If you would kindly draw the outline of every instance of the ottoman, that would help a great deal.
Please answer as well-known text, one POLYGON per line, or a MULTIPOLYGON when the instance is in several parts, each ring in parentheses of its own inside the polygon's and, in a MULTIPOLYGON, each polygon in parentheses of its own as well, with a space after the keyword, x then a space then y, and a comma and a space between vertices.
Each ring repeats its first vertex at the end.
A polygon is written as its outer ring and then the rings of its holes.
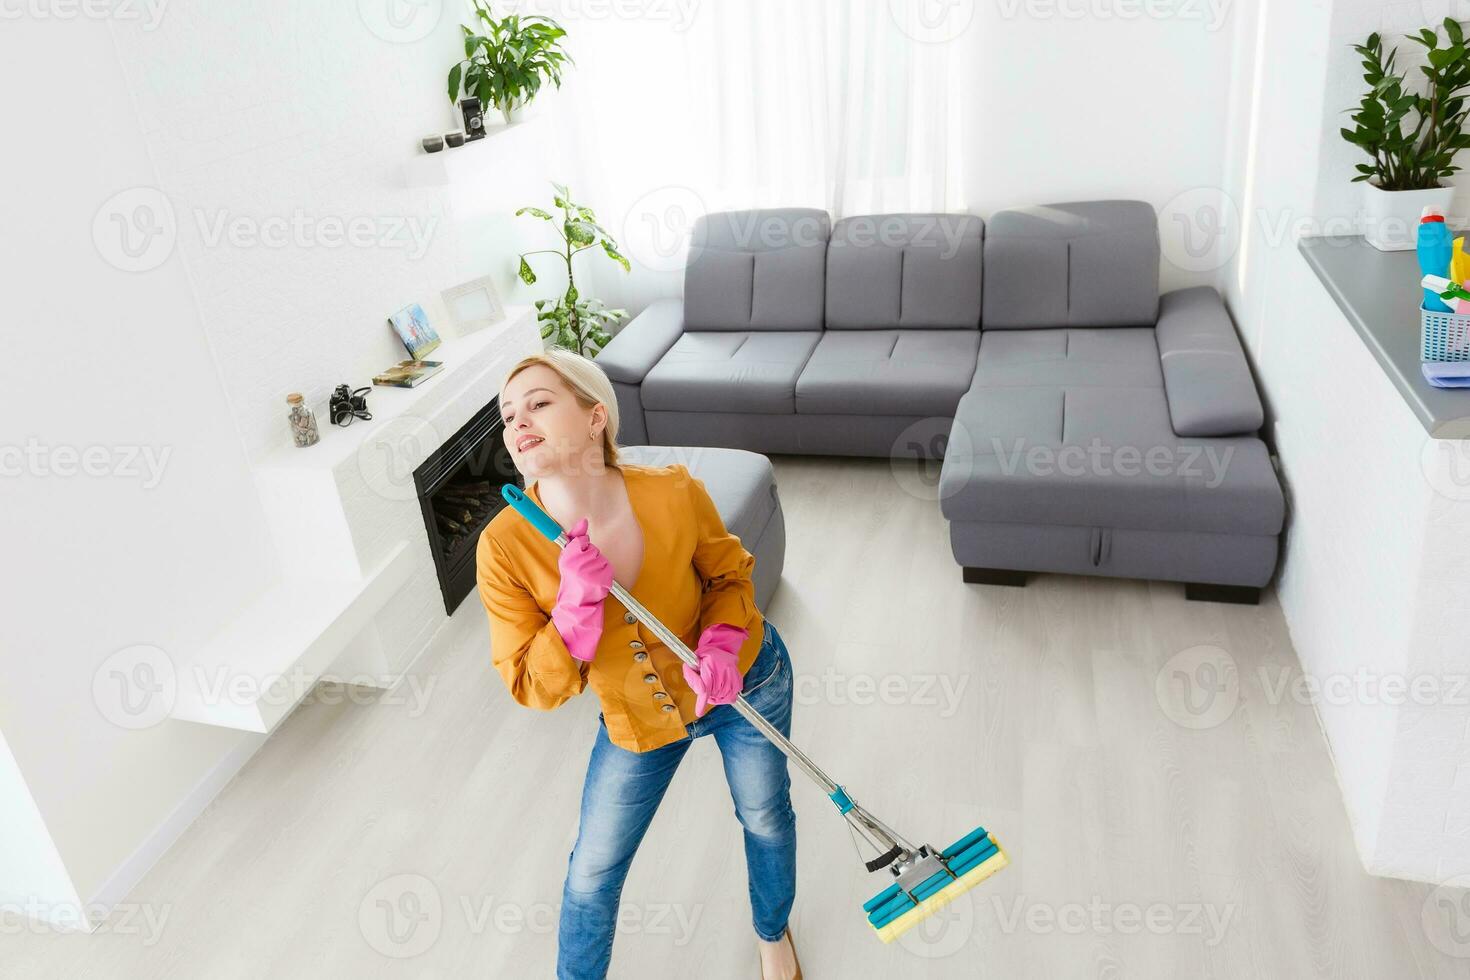
POLYGON ((780 579, 784 564, 785 542, 784 521, 772 464, 766 456, 752 451, 717 447, 649 446, 619 446, 621 458, 636 465, 663 466, 677 463, 686 466, 691 474, 703 482, 727 529, 741 539, 742 544, 756 559, 754 578, 756 606, 764 613, 780 579))

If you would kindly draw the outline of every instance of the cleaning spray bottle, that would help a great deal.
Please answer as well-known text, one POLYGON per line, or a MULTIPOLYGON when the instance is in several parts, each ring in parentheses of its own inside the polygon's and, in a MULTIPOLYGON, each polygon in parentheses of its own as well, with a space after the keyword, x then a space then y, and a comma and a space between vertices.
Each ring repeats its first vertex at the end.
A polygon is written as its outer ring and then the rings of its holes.
MULTIPOLYGON (((1425 208, 1416 234, 1416 250, 1422 274, 1443 277, 1449 276, 1453 253, 1452 236, 1446 225, 1443 214, 1434 208, 1425 208)), ((1432 291, 1425 288, 1423 304, 1427 311, 1445 313, 1453 310, 1432 291)))

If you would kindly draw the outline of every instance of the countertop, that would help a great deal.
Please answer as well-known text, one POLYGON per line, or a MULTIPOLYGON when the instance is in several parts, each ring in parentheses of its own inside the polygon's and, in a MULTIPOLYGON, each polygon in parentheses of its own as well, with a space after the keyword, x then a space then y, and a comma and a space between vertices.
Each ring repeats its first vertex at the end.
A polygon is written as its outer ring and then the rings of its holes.
POLYGON ((1299 243, 1300 251, 1427 432, 1437 439, 1470 439, 1470 389, 1439 389, 1425 382, 1420 369, 1419 281, 1421 277, 1415 251, 1382 252, 1367 244, 1362 236, 1322 236, 1303 238, 1299 243))

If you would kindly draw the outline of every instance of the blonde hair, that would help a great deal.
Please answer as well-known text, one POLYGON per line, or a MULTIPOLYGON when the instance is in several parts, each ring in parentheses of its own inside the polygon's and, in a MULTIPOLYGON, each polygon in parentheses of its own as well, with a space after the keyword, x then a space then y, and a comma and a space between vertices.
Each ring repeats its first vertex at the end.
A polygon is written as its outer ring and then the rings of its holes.
POLYGON ((605 465, 620 468, 622 463, 616 439, 619 427, 619 410, 615 391, 610 380, 602 369, 593 360, 569 349, 561 347, 552 347, 543 352, 527 356, 513 366, 501 386, 501 391, 519 373, 534 365, 544 365, 556 373, 584 409, 590 409, 600 402, 605 406, 607 421, 602 433, 602 452, 605 465))

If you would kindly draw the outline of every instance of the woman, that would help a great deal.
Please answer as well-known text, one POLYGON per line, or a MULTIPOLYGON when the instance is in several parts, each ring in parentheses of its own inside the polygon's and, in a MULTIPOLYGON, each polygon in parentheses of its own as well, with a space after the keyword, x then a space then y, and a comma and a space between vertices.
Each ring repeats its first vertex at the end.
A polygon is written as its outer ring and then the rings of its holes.
POLYGON ((639 466, 619 460, 617 403, 611 383, 595 362, 567 350, 556 349, 521 360, 500 390, 506 447, 527 484, 527 494, 566 530, 570 543, 561 550, 508 506, 489 523, 477 546, 478 585, 489 617, 493 663, 518 703, 549 711, 591 686, 603 709, 583 788, 578 835, 569 859, 559 925, 558 978, 605 977, 609 965, 620 893, 634 854, 682 757, 696 737, 714 736, 744 835, 751 903, 763 978, 801 977, 787 923, 795 891, 795 824, 785 757, 731 706, 739 693, 783 732, 789 735, 792 683, 790 660, 782 638, 754 605, 753 557, 726 528, 700 480, 683 465, 639 466), (698 670, 684 663, 607 592, 615 579, 699 656, 698 670))

